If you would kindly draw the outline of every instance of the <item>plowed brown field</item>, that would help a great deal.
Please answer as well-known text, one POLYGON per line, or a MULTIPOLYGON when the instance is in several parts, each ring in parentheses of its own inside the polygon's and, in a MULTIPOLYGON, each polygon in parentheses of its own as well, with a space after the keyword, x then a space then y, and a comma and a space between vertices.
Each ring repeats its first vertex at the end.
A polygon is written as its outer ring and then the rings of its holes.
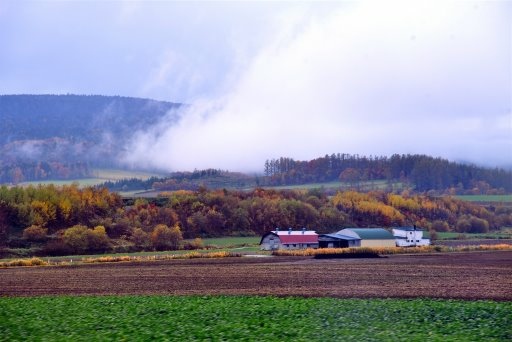
POLYGON ((12 268, 0 269, 0 296, 78 295, 137 294, 174 294, 185 295, 194 294, 323 296, 353 298, 411 298, 415 297, 512 300, 512 251, 494 251, 419 255, 396 255, 374 259, 340 259, 320 260, 302 257, 285 257, 173 260, 169 261, 98 264, 63 266, 12 268))

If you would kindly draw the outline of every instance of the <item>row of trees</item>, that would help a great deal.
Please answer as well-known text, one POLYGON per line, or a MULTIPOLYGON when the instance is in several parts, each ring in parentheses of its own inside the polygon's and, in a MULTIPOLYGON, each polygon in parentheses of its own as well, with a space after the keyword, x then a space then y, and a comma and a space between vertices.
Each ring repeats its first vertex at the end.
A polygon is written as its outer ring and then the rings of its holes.
POLYGON ((259 181, 259 177, 250 176, 245 174, 214 169, 206 169, 204 170, 195 170, 192 172, 176 172, 172 173, 167 177, 153 177, 143 180, 134 178, 128 179, 123 179, 115 181, 107 181, 101 185, 112 191, 118 191, 143 190, 153 189, 158 191, 197 190, 202 187, 206 187, 210 189, 235 188, 257 187, 259 181))
POLYGON ((163 249, 180 247, 182 239, 228 236, 260 235, 276 228, 307 228, 322 233, 333 232, 345 227, 386 227, 412 225, 439 231, 483 232, 505 226, 512 226, 512 211, 510 207, 486 208, 449 197, 431 197, 406 193, 398 194, 379 192, 360 193, 355 191, 338 192, 333 196, 328 196, 320 189, 305 191, 282 191, 258 189, 248 192, 220 190, 178 191, 165 194, 156 200, 137 199, 126 205, 119 196, 104 189, 87 188, 81 189, 75 186, 55 187, 51 186, 0 188, 0 246, 18 247, 32 244, 45 246, 46 253, 52 254, 106 250, 119 245, 137 249, 163 249))
POLYGON ((363 156, 337 153, 307 161, 297 161, 290 158, 282 158, 267 160, 264 165, 264 171, 269 185, 284 185, 334 181, 340 179, 344 181, 354 182, 378 180, 399 181, 410 185, 419 191, 440 190, 451 189, 460 193, 468 192, 475 193, 475 187, 477 192, 512 192, 512 171, 479 167, 473 165, 451 162, 447 160, 423 155, 403 155, 395 154, 390 157, 382 156, 363 156))
POLYGON ((299 161, 289 158, 282 158, 267 160, 264 165, 264 177, 252 176, 226 171, 211 169, 172 173, 169 177, 153 178, 147 180, 131 179, 103 183, 103 185, 113 191, 122 191, 146 189, 153 189, 161 191, 191 190, 195 191, 202 187, 213 189, 287 185, 340 181, 355 189, 366 190, 383 186, 377 181, 386 181, 389 189, 408 188, 420 192, 433 191, 438 194, 500 194, 512 192, 512 171, 479 167, 472 165, 450 162, 446 160, 422 155, 393 155, 389 157, 370 157, 346 154, 333 154, 307 161, 299 161))

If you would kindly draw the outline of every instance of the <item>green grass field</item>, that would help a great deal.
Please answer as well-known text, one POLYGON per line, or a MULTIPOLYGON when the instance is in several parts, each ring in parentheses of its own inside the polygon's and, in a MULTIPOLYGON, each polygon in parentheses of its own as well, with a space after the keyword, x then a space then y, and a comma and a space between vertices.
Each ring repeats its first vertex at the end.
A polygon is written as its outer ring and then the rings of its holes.
POLYGON ((333 182, 319 183, 314 183, 295 185, 282 186, 266 187, 264 188, 283 190, 305 190, 321 188, 330 189, 341 189, 358 188, 361 190, 384 190, 390 187, 394 190, 400 190, 404 188, 404 184, 400 183, 401 182, 389 183, 384 180, 377 180, 375 181, 362 181, 355 184, 351 184, 337 181, 333 182))
POLYGON ((454 196, 458 199, 471 202, 484 202, 489 203, 493 202, 504 203, 512 203, 512 195, 463 195, 459 196, 454 196))
POLYGON ((70 185, 76 182, 80 187, 95 186, 101 184, 107 181, 114 181, 124 179, 136 178, 144 180, 154 176, 156 177, 160 177, 164 176, 161 174, 139 171, 132 171, 109 169, 93 169, 92 173, 94 177, 81 179, 59 180, 37 181, 23 182, 19 184, 20 186, 37 185, 41 184, 42 185, 53 184, 59 186, 66 185, 70 185))
POLYGON ((146 180, 151 177, 162 177, 165 175, 151 172, 139 171, 120 170, 114 169, 94 169, 92 172, 96 178, 115 181, 115 180, 135 178, 139 179, 146 180))
POLYGON ((211 238, 206 238, 202 240, 205 245, 211 245, 216 246, 222 248, 233 247, 252 246, 256 246, 260 244, 261 237, 257 236, 258 237, 233 237, 211 238))
POLYGON ((52 184, 57 186, 70 185, 74 183, 78 184, 80 188, 81 187, 95 186, 103 183, 107 180, 98 178, 87 178, 83 179, 63 180, 34 181, 18 183, 19 186, 26 186, 33 185, 31 186, 43 185, 47 185, 52 184))
MULTIPOLYGON (((470 240, 493 239, 512 239, 512 228, 504 227, 498 231, 494 231, 486 233, 469 233, 447 232, 437 232, 438 240, 443 240, 464 239, 470 240)), ((428 236, 428 231, 426 235, 428 236)))
POLYGON ((275 297, 225 296, 137 296, 71 297, 0 298, 0 335, 3 341, 147 341, 154 340, 185 341, 418 341, 510 341, 512 337, 512 302, 438 300, 424 299, 405 300, 395 299, 378 299, 364 300, 354 299, 275 297))

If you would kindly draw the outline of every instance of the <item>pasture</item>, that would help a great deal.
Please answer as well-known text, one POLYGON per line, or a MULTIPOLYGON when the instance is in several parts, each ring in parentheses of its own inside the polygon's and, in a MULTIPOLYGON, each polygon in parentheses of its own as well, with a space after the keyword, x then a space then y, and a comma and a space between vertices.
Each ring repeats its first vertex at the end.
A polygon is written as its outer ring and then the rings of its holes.
POLYGON ((361 191, 378 190, 384 190, 389 189, 396 190, 400 190, 404 189, 405 185, 403 183, 394 181, 393 182, 389 182, 385 180, 375 180, 373 181, 360 181, 356 183, 352 183, 336 181, 327 182, 319 183, 312 183, 292 185, 276 186, 269 186, 264 188, 280 190, 307 190, 324 188, 325 189, 346 190, 355 188, 361 191))
POLYGON ((455 196, 455 198, 462 200, 471 202, 486 203, 505 203, 512 204, 512 195, 461 195, 459 196, 455 196))
POLYGON ((437 232, 437 239, 440 240, 486 240, 493 239, 491 240, 500 239, 512 239, 512 227, 504 227, 499 230, 492 231, 485 233, 470 233, 448 232, 437 232))
POLYGON ((11 341, 42 340, 106 341, 121 340, 166 340, 327 341, 343 340, 350 341, 370 340, 389 341, 432 340, 453 341, 460 340, 503 341, 511 339, 512 281, 510 270, 512 266, 512 251, 492 251, 405 255, 394 255, 373 259, 336 259, 320 260, 309 257, 289 257, 198 259, 70 265, 64 266, 0 268, 0 332, 3 339, 11 341))
POLYGON ((59 180, 37 181, 23 182, 18 184, 21 186, 27 186, 31 185, 35 186, 52 184, 57 186, 70 185, 76 182, 81 187, 95 186, 103 183, 107 181, 115 181, 123 179, 128 179, 135 178, 145 180, 151 177, 162 177, 162 175, 160 174, 142 171, 117 170, 115 169, 92 169, 92 177, 88 178, 75 179, 59 180))

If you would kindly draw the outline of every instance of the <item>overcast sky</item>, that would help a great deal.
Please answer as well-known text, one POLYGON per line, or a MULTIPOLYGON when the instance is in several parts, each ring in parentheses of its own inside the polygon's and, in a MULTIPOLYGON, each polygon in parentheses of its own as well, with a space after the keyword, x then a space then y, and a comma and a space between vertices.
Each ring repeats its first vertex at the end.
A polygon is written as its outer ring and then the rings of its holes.
POLYGON ((284 156, 303 160, 338 152, 371 155, 390 155, 394 153, 421 153, 491 166, 512 165, 512 1, 342 2, 222 2, 18 1, 0 0, 0 94, 61 94, 65 93, 133 96, 192 104, 179 122, 165 121, 144 132, 136 132, 124 160, 135 167, 156 167, 167 170, 187 170, 210 167, 243 171, 262 171, 264 160, 284 156))

